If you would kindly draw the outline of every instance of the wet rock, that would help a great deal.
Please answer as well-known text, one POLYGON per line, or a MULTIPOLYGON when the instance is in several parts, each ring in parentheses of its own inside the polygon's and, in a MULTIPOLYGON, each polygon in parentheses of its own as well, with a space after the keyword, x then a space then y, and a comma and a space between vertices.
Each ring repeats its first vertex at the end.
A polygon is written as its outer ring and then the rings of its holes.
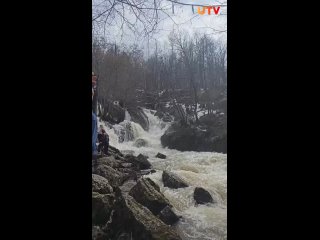
MULTIPOLYGON (((113 219, 110 229, 112 229, 112 236, 119 236, 119 233, 130 233, 133 239, 149 240, 153 239, 174 240, 181 240, 181 239, 173 228, 169 226, 164 223, 154 215, 152 213, 149 209, 138 203, 132 196, 120 193, 117 190, 117 202, 119 203, 116 208, 113 219)), ((110 239, 116 239, 115 237, 110 239)))
POLYGON ((123 185, 119 187, 119 191, 120 190, 122 194, 129 194, 130 190, 135 186, 137 182, 133 180, 128 180, 130 181, 126 181, 123 185))
POLYGON ((160 192, 160 188, 159 185, 158 185, 153 181, 149 178, 144 178, 145 182, 146 181, 151 185, 159 192, 160 192))
POLYGON ((125 109, 118 104, 114 103, 115 102, 108 101, 104 106, 104 108, 105 110, 103 115, 101 116, 102 120, 107 121, 110 123, 114 124, 118 124, 123 121, 124 121, 125 117, 125 109))
POLYGON ((136 201, 149 209, 152 213, 156 215, 160 213, 160 211, 166 207, 166 206, 170 206, 170 203, 160 191, 160 189, 151 179, 147 178, 141 178, 134 187, 130 190, 129 195, 131 195, 136 201))
POLYGON ((113 156, 109 156, 107 157, 103 157, 98 159, 97 162, 98 165, 106 165, 111 167, 112 168, 117 168, 121 167, 121 163, 123 163, 119 160, 115 159, 115 157, 113 156))
POLYGON ((171 149, 176 149, 182 151, 212 151, 216 152, 227 153, 227 129, 225 124, 227 120, 221 120, 215 125, 205 125, 200 127, 192 125, 183 126, 177 123, 171 125, 161 137, 161 143, 163 147, 167 147, 171 149))
POLYGON ((106 178, 112 187, 119 186, 126 180, 127 180, 129 176, 114 169, 109 166, 105 165, 98 165, 95 170, 94 173, 103 177, 106 178))
POLYGON ((163 171, 162 178, 163 182, 165 187, 174 188, 179 188, 188 187, 188 184, 182 179, 177 175, 171 172, 165 171, 163 171))
POLYGON ((160 220, 161 220, 165 223, 169 225, 172 225, 179 221, 180 217, 177 216, 169 206, 167 206, 162 210, 161 211, 158 216, 160 220))
POLYGON ((143 147, 148 145, 147 141, 143 139, 137 139, 134 144, 134 146, 139 147, 137 148, 143 147))
POLYGON ((128 180, 136 180, 138 179, 138 175, 136 171, 132 169, 128 168, 119 168, 118 171, 124 174, 126 182, 128 180))
POLYGON ((109 194, 101 194, 96 192, 92 192, 92 223, 95 225, 102 225, 106 224, 110 216, 113 207, 114 199, 113 195, 109 194))
POLYGON ((196 187, 194 191, 194 197, 195 201, 199 204, 212 203, 214 203, 214 201, 212 197, 209 192, 204 189, 200 187, 196 187))
POLYGON ((109 149, 108 149, 110 153, 116 155, 117 154, 122 157, 123 157, 123 154, 120 152, 121 151, 116 148, 110 145, 109 144, 109 149))
POLYGON ((127 109, 131 117, 131 121, 138 123, 145 131, 148 131, 149 129, 149 121, 147 115, 144 113, 142 108, 138 107, 128 107, 128 109, 127 109))
POLYGON ((134 169, 138 170, 140 169, 140 165, 137 159, 137 157, 130 153, 128 154, 126 154, 124 158, 127 163, 131 163, 134 169))
POLYGON ((92 174, 92 191, 97 192, 101 194, 109 194, 113 192, 113 190, 109 183, 107 179, 101 176, 94 174, 92 174))
POLYGON ((166 155, 165 155, 161 153, 157 153, 157 155, 155 157, 162 159, 166 159, 166 155))
POLYGON ((137 161, 138 161, 140 165, 140 169, 148 169, 152 167, 151 163, 147 160, 148 157, 144 155, 140 154, 137 157, 137 161))
POLYGON ((140 154, 136 157, 132 155, 126 155, 125 157, 127 161, 134 164, 137 168, 141 170, 150 169, 152 166, 148 160, 147 159, 148 157, 141 154, 140 154))

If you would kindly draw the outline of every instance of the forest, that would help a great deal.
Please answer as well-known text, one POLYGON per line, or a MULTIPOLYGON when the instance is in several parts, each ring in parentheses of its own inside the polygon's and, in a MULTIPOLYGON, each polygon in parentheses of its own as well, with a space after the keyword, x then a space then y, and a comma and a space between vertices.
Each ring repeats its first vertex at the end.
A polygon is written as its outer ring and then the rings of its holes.
POLYGON ((203 104, 209 108, 209 103, 214 101, 218 92, 226 91, 227 81, 227 52, 225 44, 211 38, 206 35, 195 34, 192 36, 185 32, 171 32, 168 38, 168 44, 161 48, 156 42, 154 51, 148 58, 144 56, 143 50, 139 49, 136 45, 128 46, 119 46, 114 43, 109 43, 102 38, 93 40, 92 65, 93 71, 97 76, 99 85, 98 90, 99 102, 103 103, 107 99, 113 101, 117 100, 121 102, 125 105, 137 101, 137 94, 136 90, 158 94, 168 91, 174 96, 177 91, 187 91, 189 95, 184 103, 189 103, 196 108, 197 104, 203 104))

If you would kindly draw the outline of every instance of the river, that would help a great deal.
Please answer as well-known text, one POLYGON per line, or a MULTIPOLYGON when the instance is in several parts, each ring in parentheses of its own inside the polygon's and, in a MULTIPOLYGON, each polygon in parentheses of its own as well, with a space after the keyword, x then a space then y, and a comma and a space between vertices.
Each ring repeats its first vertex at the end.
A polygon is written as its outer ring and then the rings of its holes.
POLYGON ((205 152, 181 151, 164 148, 161 145, 160 137, 164 134, 165 130, 169 127, 170 123, 164 123, 157 117, 153 115, 153 110, 143 109, 149 120, 149 131, 144 131, 142 127, 138 124, 130 121, 130 116, 126 111, 126 119, 121 123, 112 127, 112 128, 105 126, 110 137, 110 144, 122 151, 137 155, 141 153, 149 157, 149 161, 157 172, 148 176, 160 186, 161 191, 169 200, 174 207, 175 212, 183 217, 175 227, 179 234, 183 240, 190 240, 194 239, 201 240, 222 240, 227 239, 227 154, 211 152, 205 152), (169 170, 177 174, 189 184, 188 188, 172 189, 163 186, 161 178, 163 170, 169 170), (216 203, 212 204, 196 206, 193 197, 194 187, 202 187, 210 192, 216 203), (148 145, 141 147, 136 147, 135 143, 137 139, 143 139, 148 145), (125 141, 121 143, 118 141, 121 130, 125 133, 125 141), (168 157, 164 159, 155 158, 155 155, 159 152, 164 154, 168 157))

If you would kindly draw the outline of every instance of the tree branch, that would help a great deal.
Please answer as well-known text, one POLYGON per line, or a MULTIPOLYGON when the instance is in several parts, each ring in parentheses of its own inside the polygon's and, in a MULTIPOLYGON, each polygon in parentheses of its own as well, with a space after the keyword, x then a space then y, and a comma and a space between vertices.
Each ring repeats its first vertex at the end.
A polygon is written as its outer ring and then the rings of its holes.
POLYGON ((223 7, 227 7, 227 5, 225 4, 217 4, 207 5, 195 4, 191 4, 178 2, 174 0, 167 0, 167 1, 180 5, 191 6, 195 6, 208 7, 213 6, 211 5, 223 7))

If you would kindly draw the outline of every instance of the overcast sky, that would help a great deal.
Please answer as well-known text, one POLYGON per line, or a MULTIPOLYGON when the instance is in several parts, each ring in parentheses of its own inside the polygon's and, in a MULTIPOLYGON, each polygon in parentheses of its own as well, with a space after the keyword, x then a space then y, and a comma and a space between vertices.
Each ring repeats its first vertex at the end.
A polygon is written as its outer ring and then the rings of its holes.
MULTIPOLYGON (((168 35, 173 29, 178 30, 184 30, 192 34, 196 32, 208 34, 207 35, 220 40, 226 43, 227 39, 227 15, 209 15, 207 14, 201 15, 197 13, 197 7, 194 7, 195 14, 192 11, 192 6, 184 6, 174 5, 174 14, 173 14, 170 1, 162 0, 162 7, 170 8, 166 12, 172 19, 164 14, 160 15, 161 21, 158 27, 158 32, 149 38, 149 45, 151 50, 154 46, 156 40, 158 42, 158 46, 163 48, 168 41, 168 35), (176 24, 173 23, 173 19, 174 21, 176 24)), ((127 29, 121 30, 118 23, 113 26, 107 26, 104 33, 101 29, 100 34, 105 36, 109 42, 115 42, 118 44, 127 44, 125 45, 137 44, 140 48, 147 49, 148 38, 139 34, 135 34, 127 29)), ((226 0, 215 1, 209 0, 181 0, 179 1, 185 3, 210 5, 221 4, 221 3, 226 4, 226 0)), ((225 14, 227 13, 227 7, 221 7, 220 13, 225 14)), ((93 0, 93 4, 98 4, 105 0, 93 0)), ((93 16, 97 9, 93 6, 93 16)), ((131 18, 129 12, 127 10, 127 17, 131 18)))

